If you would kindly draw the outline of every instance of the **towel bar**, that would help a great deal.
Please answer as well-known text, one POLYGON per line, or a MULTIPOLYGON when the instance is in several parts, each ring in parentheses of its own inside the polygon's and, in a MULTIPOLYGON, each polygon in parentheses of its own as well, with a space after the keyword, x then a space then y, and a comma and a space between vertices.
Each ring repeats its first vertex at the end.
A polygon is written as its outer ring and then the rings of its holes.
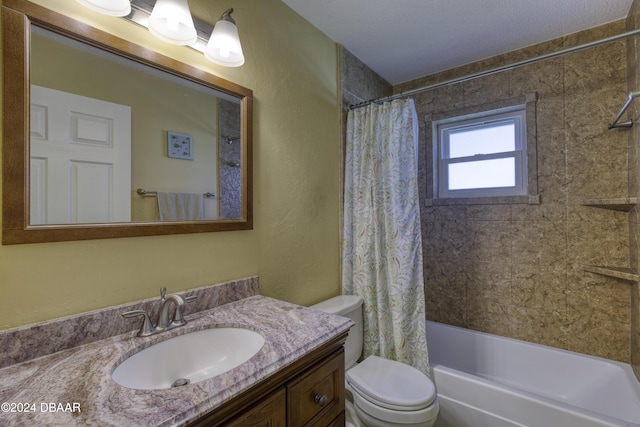
MULTIPOLYGON (((151 191, 145 190, 141 188, 138 188, 136 192, 142 197, 157 197, 157 191, 151 191)), ((203 197, 206 198, 215 198, 215 194, 210 192, 205 192, 207 193, 203 193, 203 197)))

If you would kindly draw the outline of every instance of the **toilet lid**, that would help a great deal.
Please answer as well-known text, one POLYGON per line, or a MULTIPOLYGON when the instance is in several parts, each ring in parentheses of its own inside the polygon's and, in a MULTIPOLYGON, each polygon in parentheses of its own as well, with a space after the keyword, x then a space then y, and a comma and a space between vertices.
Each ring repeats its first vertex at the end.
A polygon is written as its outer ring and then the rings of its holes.
POLYGON ((428 407, 434 400, 436 396, 435 386, 428 376, 416 369, 406 364, 374 356, 369 357, 346 373, 347 382, 360 393, 362 397, 380 406, 397 410, 417 410, 428 407))

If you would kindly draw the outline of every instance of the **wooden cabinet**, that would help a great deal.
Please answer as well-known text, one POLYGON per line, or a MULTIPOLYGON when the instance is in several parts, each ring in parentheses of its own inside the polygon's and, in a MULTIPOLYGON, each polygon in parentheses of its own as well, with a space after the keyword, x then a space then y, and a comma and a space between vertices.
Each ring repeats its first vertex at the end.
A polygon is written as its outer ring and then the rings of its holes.
POLYGON ((238 427, 339 427, 345 425, 344 356, 343 344, 347 334, 337 338, 304 356, 297 361, 266 378, 230 401, 189 424, 188 427, 217 427, 221 426, 238 427))

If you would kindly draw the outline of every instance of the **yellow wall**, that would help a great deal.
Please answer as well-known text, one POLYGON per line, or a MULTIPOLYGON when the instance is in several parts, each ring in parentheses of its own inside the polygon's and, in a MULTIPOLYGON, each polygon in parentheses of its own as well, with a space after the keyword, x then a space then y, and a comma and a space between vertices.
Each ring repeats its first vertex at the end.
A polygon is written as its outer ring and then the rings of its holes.
MULTIPOLYGON (((337 59, 335 44, 278 0, 233 0, 233 5, 247 63, 238 68, 225 68, 209 63, 195 51, 162 43, 143 29, 123 20, 99 15, 70 0, 34 0, 39 4, 73 17, 252 89, 254 96, 254 230, 247 231, 5 246, 0 246, 0 330, 154 296, 162 285, 172 292, 251 275, 259 275, 262 294, 302 304, 309 304, 339 293, 339 171, 340 161, 337 59)), ((193 14, 212 23, 230 4, 216 1, 190 0, 193 14)))

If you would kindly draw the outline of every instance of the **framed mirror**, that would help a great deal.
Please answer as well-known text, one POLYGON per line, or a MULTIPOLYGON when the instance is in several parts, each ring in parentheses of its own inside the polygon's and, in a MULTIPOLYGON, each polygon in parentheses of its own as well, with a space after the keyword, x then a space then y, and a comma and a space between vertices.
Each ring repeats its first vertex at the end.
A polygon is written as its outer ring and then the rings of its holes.
POLYGON ((199 69, 164 56, 24 0, 4 0, 2 5, 3 33, 3 134, 2 243, 13 244, 207 232, 252 229, 252 91, 199 69))

